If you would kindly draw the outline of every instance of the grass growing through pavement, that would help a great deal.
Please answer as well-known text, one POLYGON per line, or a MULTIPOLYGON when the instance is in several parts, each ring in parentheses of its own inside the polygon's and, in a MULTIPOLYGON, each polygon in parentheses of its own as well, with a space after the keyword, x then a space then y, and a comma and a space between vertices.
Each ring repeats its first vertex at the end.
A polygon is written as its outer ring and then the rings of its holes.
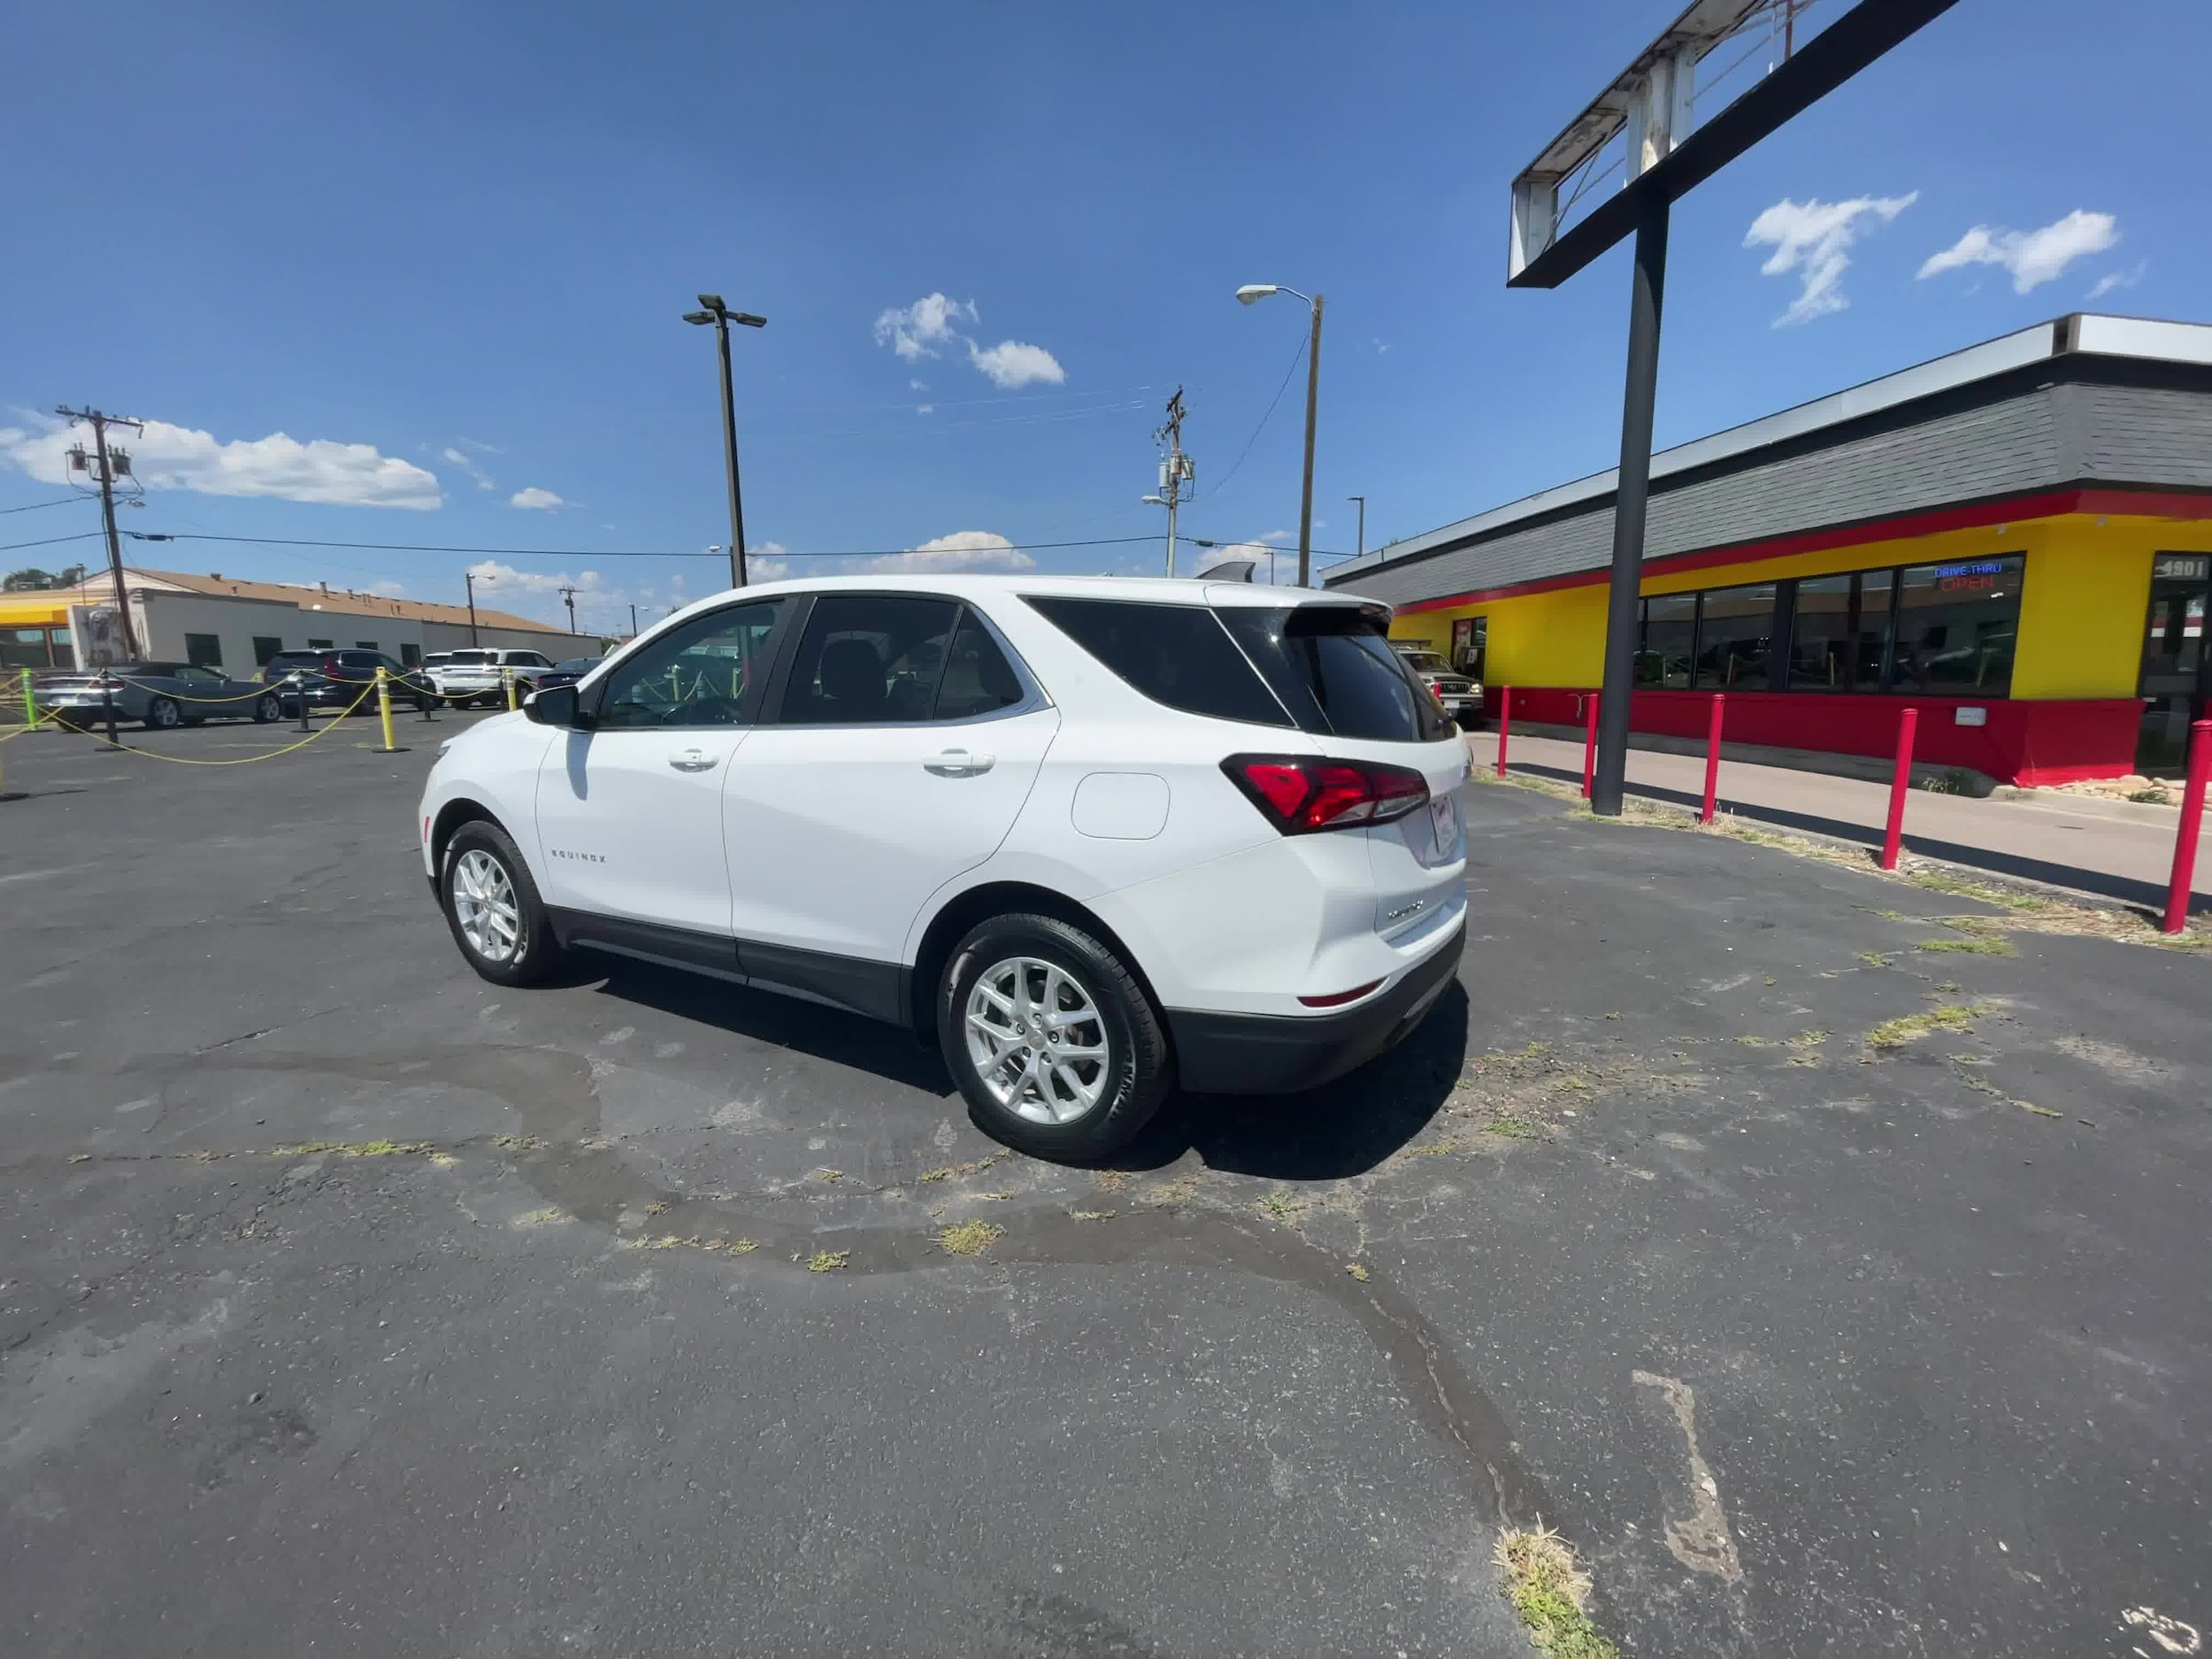
POLYGON ((979 1220, 971 1220, 943 1228, 939 1236, 940 1247, 948 1253, 965 1256, 979 1256, 994 1242, 1003 1235, 1004 1228, 995 1224, 979 1220))
POLYGON ((1868 1044, 1878 1049, 1894 1048, 1937 1031, 1959 1032, 1969 1031, 1974 1020, 1992 1011, 1986 1004, 1976 1003, 1940 1005, 1916 1014, 1901 1017, 1880 1023, 1868 1033, 1868 1044))
POLYGON ((1571 1548, 1558 1533, 1540 1526, 1535 1529, 1509 1529, 1500 1534, 1494 1555, 1505 1578, 1501 1591, 1528 1628, 1537 1650, 1555 1659, 1618 1659, 1618 1647, 1594 1627, 1585 1609, 1592 1581, 1578 1564, 1571 1548))

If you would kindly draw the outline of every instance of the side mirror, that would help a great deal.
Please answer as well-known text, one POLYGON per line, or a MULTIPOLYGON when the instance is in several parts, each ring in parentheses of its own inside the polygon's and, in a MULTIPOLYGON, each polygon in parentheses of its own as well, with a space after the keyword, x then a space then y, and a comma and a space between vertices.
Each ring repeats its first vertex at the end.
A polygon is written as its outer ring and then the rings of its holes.
POLYGON ((590 722, 581 715, 577 687, 573 684, 534 691, 524 699, 522 706, 526 718, 534 723, 568 728, 587 727, 590 722))

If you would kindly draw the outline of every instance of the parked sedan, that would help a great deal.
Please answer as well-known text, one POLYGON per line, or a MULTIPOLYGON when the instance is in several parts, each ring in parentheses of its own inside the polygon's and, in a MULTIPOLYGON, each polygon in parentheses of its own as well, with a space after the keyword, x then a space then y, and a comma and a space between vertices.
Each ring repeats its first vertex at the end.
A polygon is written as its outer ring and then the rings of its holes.
POLYGON ((285 716, 297 715, 303 697, 311 708, 332 707, 374 712, 375 699, 363 695, 373 687, 379 667, 386 672, 395 704, 404 704, 419 711, 434 693, 430 679, 381 652, 362 649, 321 649, 277 652, 263 668, 263 680, 280 699, 285 716))
POLYGON ((117 719, 134 721, 158 730, 197 723, 211 718, 248 718, 265 723, 280 718, 279 697, 261 682, 234 680, 215 670, 187 663, 144 662, 113 665, 88 672, 62 674, 42 679, 35 688, 41 705, 53 709, 65 724, 88 729, 104 721, 107 701, 111 697, 117 719))

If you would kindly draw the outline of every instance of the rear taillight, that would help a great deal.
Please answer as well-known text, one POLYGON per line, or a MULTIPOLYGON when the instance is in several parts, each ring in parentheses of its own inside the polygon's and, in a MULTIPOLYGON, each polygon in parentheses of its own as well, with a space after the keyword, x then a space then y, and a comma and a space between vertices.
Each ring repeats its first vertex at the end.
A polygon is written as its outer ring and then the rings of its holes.
POLYGON ((1297 757, 1239 755, 1223 761, 1222 771, 1283 834, 1306 833, 1389 821, 1410 813, 1428 802, 1429 793, 1424 776, 1409 769, 1364 762, 1297 757))

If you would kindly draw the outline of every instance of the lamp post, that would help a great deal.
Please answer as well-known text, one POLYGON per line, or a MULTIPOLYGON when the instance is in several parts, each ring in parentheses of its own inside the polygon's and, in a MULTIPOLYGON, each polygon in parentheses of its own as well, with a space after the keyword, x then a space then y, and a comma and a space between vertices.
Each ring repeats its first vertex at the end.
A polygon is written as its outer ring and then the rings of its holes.
POLYGON ((1308 587, 1310 580, 1310 534, 1317 394, 1317 371, 1325 296, 1317 293, 1309 296, 1279 284, 1252 284, 1238 288, 1235 298, 1247 306, 1280 292, 1308 302, 1310 312, 1311 332, 1310 342, 1303 469, 1299 540, 1299 587, 1308 587))
POLYGON ((1356 503, 1358 508, 1358 525, 1356 558, 1363 558, 1364 546, 1364 518, 1366 498, 1363 494, 1348 496, 1348 500, 1356 503))
POLYGON ((756 314, 729 311, 720 295, 702 294, 697 296, 703 310, 684 314, 684 321, 697 326, 714 325, 718 335, 726 473, 731 525, 730 560, 733 586, 745 587, 746 580, 739 468, 734 425, 733 400, 728 328, 731 323, 755 328, 764 327, 765 319, 756 314))

